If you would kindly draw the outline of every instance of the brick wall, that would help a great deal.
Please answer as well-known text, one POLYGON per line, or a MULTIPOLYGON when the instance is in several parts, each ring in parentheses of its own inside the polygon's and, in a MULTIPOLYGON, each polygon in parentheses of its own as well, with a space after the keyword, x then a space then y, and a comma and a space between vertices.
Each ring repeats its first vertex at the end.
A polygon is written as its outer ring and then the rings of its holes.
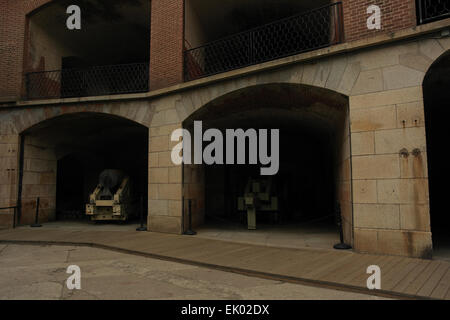
POLYGON ((416 13, 415 0, 343 0, 344 22, 346 41, 351 41, 375 35, 379 33, 384 33, 415 26, 416 24, 416 13), (368 30, 367 25, 367 20, 369 16, 367 13, 367 8, 371 5, 377 5, 381 8, 382 14, 382 30, 368 30))
MULTIPOLYGON (((151 33, 150 86, 152 90, 183 82, 183 16, 184 9, 183 0, 153 0, 151 6, 151 33)), ((23 55, 26 50, 25 44, 26 30, 26 15, 35 9, 53 0, 0 0, 0 100, 16 99, 20 96, 24 63, 23 55)), ((343 0, 344 8, 344 21, 346 40, 351 41, 378 34, 414 26, 416 22, 415 0, 343 0), (382 30, 367 30, 366 23, 368 16, 366 12, 367 7, 372 4, 380 5, 382 12, 382 30)))
POLYGON ((26 15, 35 9, 53 0, 0 0, 0 100, 16 99, 20 96, 22 80, 23 59, 25 36, 26 15))
POLYGON ((184 25, 183 21, 184 11, 184 7, 183 0, 153 0, 151 7, 151 46, 150 69, 150 88, 153 90, 179 83, 183 81, 183 51, 184 25))

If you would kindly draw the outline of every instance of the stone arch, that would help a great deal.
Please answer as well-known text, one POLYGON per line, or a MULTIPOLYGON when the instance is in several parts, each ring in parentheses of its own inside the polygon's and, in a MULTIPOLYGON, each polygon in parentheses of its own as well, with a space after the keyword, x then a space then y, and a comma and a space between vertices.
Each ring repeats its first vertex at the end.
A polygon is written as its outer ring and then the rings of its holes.
POLYGON ((57 205, 61 203, 70 205, 79 213, 78 217, 83 218, 83 204, 95 184, 99 174, 103 169, 115 168, 125 171, 134 181, 136 186, 135 190, 146 199, 148 194, 148 171, 149 121, 149 108, 147 103, 135 105, 131 104, 118 103, 107 106, 96 104, 83 106, 77 105, 34 108, 18 111, 13 117, 22 121, 16 120, 15 133, 22 135, 23 152, 22 180, 21 202, 22 206, 20 223, 27 224, 32 221, 36 197, 41 197, 42 213, 42 222, 55 220, 58 212, 61 218, 71 208, 57 205), (78 176, 82 177, 77 181, 79 189, 73 194, 65 192, 64 186, 70 185, 70 179, 78 176), (70 172, 78 173, 71 176, 70 172))
POLYGON ((436 58, 429 63, 426 70, 422 85, 425 85, 425 82, 428 81, 431 76, 434 69, 439 67, 439 64, 446 62, 444 60, 448 59, 450 56, 450 43, 448 49, 441 49, 443 50, 436 53, 436 58))
MULTIPOLYGON (((311 133, 311 137, 322 134, 324 138, 324 144, 317 148, 325 147, 331 140, 327 140, 330 133, 335 131, 336 144, 329 154, 333 154, 332 166, 335 166, 336 180, 331 183, 337 186, 332 192, 341 205, 344 221, 345 240, 349 243, 353 243, 353 223, 351 181, 350 130, 348 118, 348 96, 324 87, 301 84, 295 81, 289 80, 276 82, 274 76, 280 80, 280 74, 268 76, 269 77, 253 76, 253 81, 240 79, 228 82, 221 91, 204 88, 199 99, 193 97, 191 105, 203 103, 200 107, 192 107, 189 113, 185 111, 187 117, 183 117, 183 127, 191 131, 193 122, 199 120, 203 121, 204 129, 211 128, 227 129, 240 128, 249 128, 253 125, 257 128, 275 128, 269 125, 281 125, 285 123, 289 133, 294 132, 311 133)), ((184 172, 184 197, 198 200, 194 203, 194 222, 198 225, 203 223, 206 211, 213 211, 205 206, 205 199, 215 203, 214 197, 204 196, 203 190, 215 189, 206 186, 205 171, 204 167, 197 165, 185 165, 184 172)), ((330 204, 329 212, 334 210, 330 204)), ((293 162, 289 162, 288 166, 293 166, 293 162)), ((297 135, 292 142, 295 143, 297 135)))
POLYGON ((1 134, 19 134, 44 121, 49 120, 64 115, 68 115, 78 113, 97 113, 116 116, 132 121, 144 126, 149 126, 151 122, 153 114, 153 109, 148 102, 137 102, 133 103, 89 103, 82 105, 77 104, 36 107, 25 109, 11 110, 10 112, 2 114, 2 121, 5 125, 0 127, 1 134))
POLYGON ((294 64, 284 67, 252 74, 248 74, 238 78, 213 83, 203 87, 181 93, 176 103, 176 107, 180 120, 183 121, 194 112, 210 102, 220 97, 238 90, 254 86, 276 84, 274 83, 289 85, 301 85, 308 86, 330 90, 342 95, 350 96, 351 90, 357 79, 360 71, 356 64, 350 61, 346 55, 339 57, 331 57, 312 62, 307 62, 294 64))
MULTIPOLYGON (((227 92, 220 96, 214 97, 191 114, 190 117, 198 117, 198 113, 213 111, 230 112, 230 109, 222 110, 212 110, 215 106, 219 106, 225 101, 230 100, 234 100, 249 93, 255 98, 261 98, 264 93, 268 91, 272 95, 279 95, 280 102, 284 102, 283 107, 293 109, 305 107, 313 104, 319 101, 335 109, 347 107, 348 97, 337 92, 329 90, 325 88, 297 83, 291 82, 262 82, 256 84, 243 87, 227 92), (305 105, 299 105, 300 101, 305 105), (301 96, 302 100, 295 100, 300 98, 301 96)), ((272 102, 274 101, 265 102, 263 97, 259 102, 263 104, 272 102)))

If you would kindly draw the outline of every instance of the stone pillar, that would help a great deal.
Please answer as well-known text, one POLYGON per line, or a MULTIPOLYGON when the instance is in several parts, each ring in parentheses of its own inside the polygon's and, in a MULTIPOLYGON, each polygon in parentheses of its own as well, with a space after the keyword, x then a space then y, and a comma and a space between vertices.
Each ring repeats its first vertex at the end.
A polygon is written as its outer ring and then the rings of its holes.
POLYGON ((430 257, 432 250, 429 211, 428 178, 425 127, 422 90, 422 86, 412 86, 405 88, 369 93, 350 97, 353 182, 355 241, 356 250, 364 252, 423 257, 430 257))
MULTIPOLYGON (((20 139, 18 135, 8 134, 0 134, 0 207, 8 207, 16 205, 17 191, 18 165, 19 143, 20 139)), ((0 210, 0 228, 5 227, 10 229, 13 225, 13 210, 0 210)))
POLYGON ((176 233, 178 234, 182 232, 182 166, 175 166, 171 159, 171 150, 174 143, 169 142, 172 131, 181 127, 181 124, 158 127, 151 129, 150 137, 149 156, 149 180, 148 227, 149 231, 176 233))
POLYGON ((154 114, 150 125, 149 144, 149 178, 148 227, 149 231, 173 233, 180 234, 182 231, 182 166, 176 166, 171 159, 171 150, 178 142, 171 142, 171 135, 176 129, 183 128, 175 106, 176 97, 170 97, 162 98, 152 102, 152 108, 154 108, 154 114))
POLYGON ((40 203, 39 218, 40 222, 54 221, 56 217, 56 187, 57 161, 53 146, 48 146, 48 143, 32 136, 26 136, 24 150, 24 165, 22 195, 22 214, 20 222, 23 224, 29 224, 34 223, 36 207, 36 198, 40 197, 40 203))

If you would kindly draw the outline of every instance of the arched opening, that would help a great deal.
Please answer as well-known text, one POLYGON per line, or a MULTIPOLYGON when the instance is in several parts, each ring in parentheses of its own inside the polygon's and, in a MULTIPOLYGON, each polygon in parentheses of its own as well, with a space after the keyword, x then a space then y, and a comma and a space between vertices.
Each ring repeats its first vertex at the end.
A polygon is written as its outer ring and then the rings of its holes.
MULTIPOLYGON (((105 216, 105 221, 122 221, 122 217, 127 216, 127 223, 132 224, 138 221, 140 211, 140 199, 144 200, 143 215, 147 216, 147 204, 148 174, 148 128, 131 120, 108 114, 84 112, 59 116, 40 123, 22 133, 24 143, 23 148, 22 210, 19 224, 28 224, 34 221, 37 196, 40 198, 39 218, 41 222, 89 222, 92 216, 87 215, 87 204, 92 203, 90 196, 96 189, 100 182, 100 175, 105 170, 117 170, 129 178, 126 185, 127 191, 119 200, 122 212, 111 219, 105 216)), ((116 193, 119 185, 111 186, 112 193, 116 193)), ((98 200, 113 200, 104 198, 98 200)))
MULTIPOLYGON (((268 140, 270 140, 270 129, 279 129, 279 169, 274 176, 261 176, 261 164, 248 165, 250 145, 248 139, 245 147, 247 164, 227 164, 201 165, 189 164, 184 166, 184 197, 192 200, 194 225, 200 226, 199 235, 214 238, 299 247, 310 246, 329 248, 339 240, 338 229, 335 224, 336 205, 340 204, 343 216, 346 241, 352 243, 352 218, 349 165, 350 161, 349 132, 347 117, 348 99, 330 90, 300 85, 280 84, 268 84, 241 89, 221 97, 209 103, 190 116, 182 125, 194 135, 195 121, 201 121, 203 132, 209 129, 218 129, 225 138, 227 129, 259 130, 269 129, 268 140), (249 222, 250 208, 245 202, 249 195, 254 197, 256 212, 256 225, 251 227, 249 222)), ((224 148, 223 159, 227 158, 228 149, 224 148)), ((204 149, 209 142, 203 142, 204 149)), ((235 144, 235 158, 238 149, 235 144)), ((263 139, 259 135, 258 144, 263 139)))
POLYGON ((438 59, 431 67, 427 73, 423 83, 427 141, 429 179, 430 201, 430 208, 431 228, 433 240, 434 256, 444 255, 450 257, 450 217, 446 209, 448 195, 446 186, 450 178, 450 174, 448 168, 448 161, 445 155, 445 151, 448 144, 449 130, 447 121, 450 115, 450 110, 449 106, 450 96, 449 90, 450 84, 450 52, 447 52, 438 59))
POLYGON ((55 0, 28 15, 27 48, 25 59, 27 99, 31 99, 76 97, 131 93, 148 91, 150 43, 150 0, 84 0, 75 2, 68 0, 55 0), (72 30, 67 27, 66 22, 70 15, 66 11, 70 5, 78 5, 81 12, 81 29, 72 30))

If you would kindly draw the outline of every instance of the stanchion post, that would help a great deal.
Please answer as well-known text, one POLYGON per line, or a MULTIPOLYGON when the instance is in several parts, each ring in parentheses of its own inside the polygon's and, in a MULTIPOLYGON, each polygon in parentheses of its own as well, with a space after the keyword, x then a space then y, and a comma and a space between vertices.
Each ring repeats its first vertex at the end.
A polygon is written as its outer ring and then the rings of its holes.
POLYGON ((13 229, 15 229, 16 225, 17 208, 18 207, 14 207, 13 218, 13 229))
POLYGON ((43 226, 40 224, 39 223, 39 210, 40 202, 40 198, 38 197, 36 201, 36 210, 35 223, 30 226, 33 228, 38 228, 43 226))
POLYGON ((139 232, 146 231, 148 230, 144 227, 144 216, 143 218, 144 204, 143 197, 141 194, 140 203, 140 210, 139 208, 140 214, 140 227, 136 229, 136 231, 141 231, 139 232))
POLYGON ((192 230, 192 201, 190 198, 188 201, 188 221, 189 225, 188 226, 188 230, 183 234, 188 235, 195 235, 198 233, 192 230))
POLYGON ((341 242, 337 244, 333 245, 336 250, 348 250, 352 248, 353 247, 349 245, 344 242, 344 228, 342 224, 342 216, 341 205, 338 203, 336 206, 336 213, 335 211, 336 217, 336 222, 339 228, 339 237, 341 242))
POLYGON ((334 249, 341 250, 347 250, 352 249, 352 247, 344 242, 343 228, 342 219, 342 214, 340 205, 339 202, 336 206, 335 216, 337 224, 339 228, 340 236, 340 243, 334 245, 334 249))

